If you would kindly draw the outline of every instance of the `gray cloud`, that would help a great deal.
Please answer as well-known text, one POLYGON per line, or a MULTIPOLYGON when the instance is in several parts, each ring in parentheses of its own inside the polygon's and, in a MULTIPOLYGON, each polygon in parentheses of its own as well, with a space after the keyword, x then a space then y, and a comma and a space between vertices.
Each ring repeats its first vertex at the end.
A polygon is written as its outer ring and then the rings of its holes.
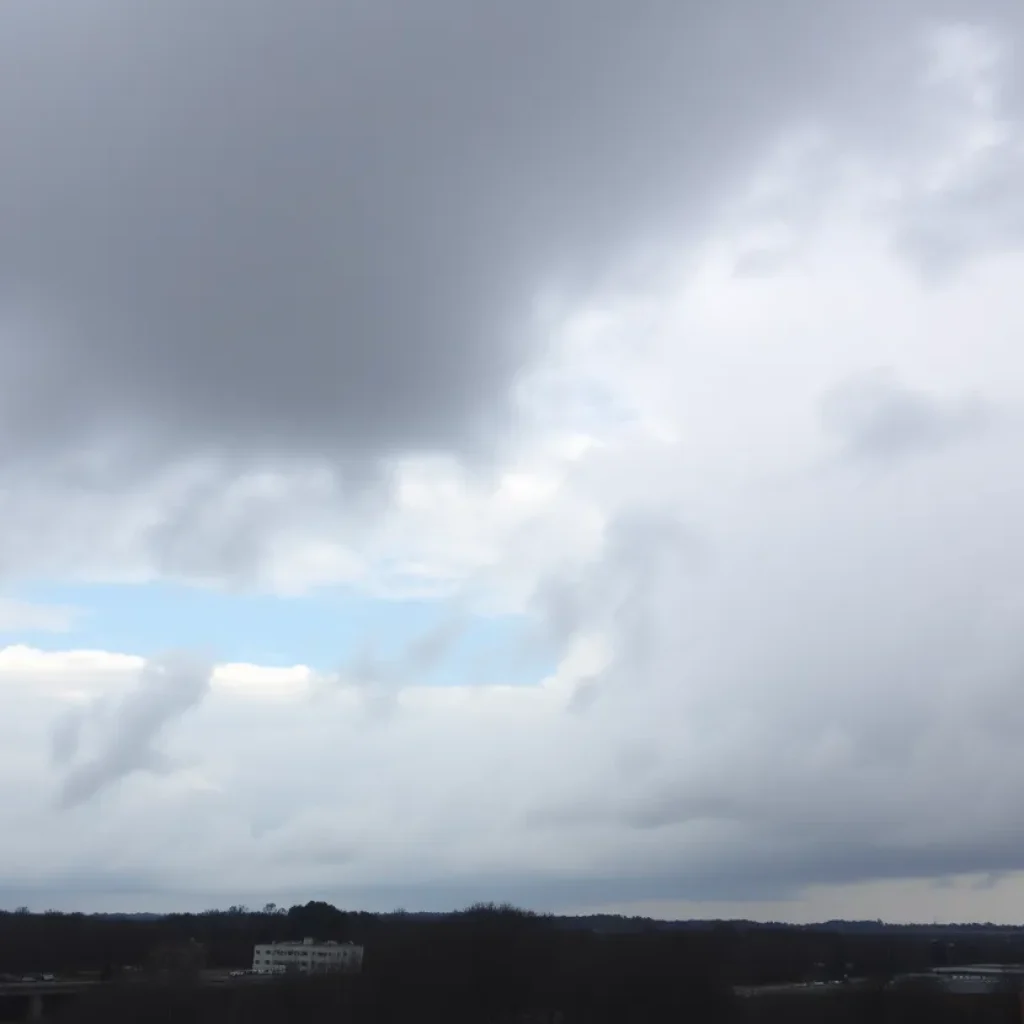
POLYGON ((82 730, 87 714, 82 708, 74 708, 63 714, 53 727, 51 735, 51 754, 54 764, 58 766, 67 765, 77 754, 81 740, 82 730))
POLYGON ((997 147, 966 180, 959 181, 902 211, 897 242, 922 268, 931 280, 945 280, 961 268, 970 258, 995 251, 1019 249, 1024 242, 1024 198, 1019 187, 1024 168, 1024 160, 1018 140, 997 147))
POLYGON ((898 227, 896 238, 899 248, 912 257, 932 283, 945 282, 975 256, 1020 248, 1024 240, 1024 201, 1019 184, 1024 166, 1021 131, 1024 126, 1024 77, 1021 73, 1020 36, 978 32, 978 23, 967 19, 946 35, 944 60, 935 81, 937 107, 943 112, 931 120, 946 127, 958 155, 935 178, 914 186, 894 206, 892 212, 898 227))
POLYGON ((372 644, 365 642, 348 662, 341 667, 335 678, 340 685, 352 687, 360 693, 364 710, 372 720, 388 721, 396 712, 398 696, 403 687, 424 683, 424 678, 440 666, 452 651, 466 631, 469 621, 466 615, 455 612, 411 639, 391 658, 382 658, 374 650, 372 644))
POLYGON ((838 439, 845 455, 855 459, 883 460, 940 450, 970 436, 986 425, 991 412, 984 401, 976 397, 950 399, 905 387, 893 373, 877 371, 847 381, 833 389, 821 402, 821 417, 825 428, 838 439))
MULTIPOLYGON (((493 441, 513 374, 533 345, 529 309, 540 288, 586 289, 630 252, 681 227, 695 231, 765 143, 784 127, 822 117, 836 133, 880 139, 899 130, 898 104, 875 105, 880 92, 913 93, 911 69, 898 55, 933 4, 689 3, 667 0, 498 4, 386 4, 197 0, 138 4, 95 0, 61 11, 58 32, 48 5, 11 0, 0 8, 0 114, 6 153, 0 173, 0 331, 5 359, 3 406, 18 429, 18 456, 100 442, 125 456, 178 452, 381 456, 406 449, 472 450, 493 441)), ((973 5, 976 16, 999 16, 1000 4, 973 5)))
POLYGON ((59 799, 61 806, 68 808, 87 802, 102 790, 134 772, 165 772, 173 767, 172 761, 154 745, 174 720, 201 703, 209 688, 211 666, 178 655, 148 660, 140 672, 135 688, 114 704, 96 703, 79 714, 68 717, 59 722, 52 736, 52 752, 56 763, 61 766, 71 765, 64 776, 59 799), (95 749, 86 757, 75 760, 82 744, 83 730, 97 735, 95 749))
MULTIPOLYGON (((659 601, 657 582, 670 577, 685 591, 687 584, 705 572, 713 556, 706 539, 675 514, 642 506, 623 512, 607 525, 603 557, 573 576, 549 578, 540 582, 532 606, 541 624, 541 638, 562 647, 576 634, 597 628, 611 628, 623 642, 617 658, 629 666, 630 686, 636 689, 650 684, 655 668, 654 638, 664 634, 666 619, 674 617, 675 609, 659 601)), ((608 672, 594 674, 578 681, 567 708, 574 714, 587 714, 595 705, 622 666, 613 666, 608 672)))
MULTIPOLYGON (((547 629, 539 648, 597 634, 614 653, 607 670, 568 672, 540 686, 408 691, 450 654, 462 627, 456 616, 390 661, 367 648, 307 702, 256 682, 204 700, 209 674, 199 666, 151 663, 131 694, 59 720, 49 751, 65 807, 83 803, 128 774, 172 770, 164 732, 202 701, 182 740, 195 789, 173 798, 189 829, 171 825, 159 785, 144 810, 105 799, 102 815, 32 817, 35 794, 12 786, 0 806, 0 830, 26 814, 3 868, 65 892, 71 874, 103 894, 110 846, 144 891, 182 900, 198 875, 218 892, 275 881, 355 904, 447 905, 503 896, 542 907, 625 898, 778 898, 812 883, 1020 868, 1019 759, 1021 489, 1005 470, 1020 454, 1011 426, 961 446, 992 417, 987 404, 957 393, 970 385, 1012 402, 1020 383, 1009 353, 978 333, 978 372, 957 355, 957 297, 921 303, 888 253, 850 228, 822 257, 805 237, 809 287, 705 276, 665 348, 644 345, 659 316, 626 319, 625 339, 566 357, 572 384, 546 392, 559 427, 596 438, 571 469, 526 450, 491 478, 412 480, 409 519, 360 488, 389 542, 334 510, 373 475, 372 462, 419 448, 483 453, 508 430, 508 388, 541 345, 530 311, 545 291, 603 289, 647 250, 697 239, 742 186, 787 126, 823 133, 822 157, 749 218, 798 228, 805 192, 821 192, 830 218, 868 223, 877 206, 828 191, 865 154, 911 198, 881 226, 919 261, 1017 243, 1016 178, 993 167, 918 202, 915 163, 946 160, 921 111, 944 107, 922 86, 915 33, 929 19, 966 13, 1015 40, 1022 9, 1006 2, 595 2, 479 4, 271 4, 268 0, 74 4, 56 33, 43 4, 8 0, 0 9, 1 114, 8 151, 0 167, 0 464, 5 547, 59 578, 69 565, 148 564, 154 573, 259 583, 269 538, 312 579, 337 542, 358 549, 354 573, 397 552, 443 581, 473 574, 519 595, 548 573, 534 604, 547 629), (860 359, 883 362, 913 315, 951 317, 934 395, 882 374, 843 378, 860 359), (820 441, 806 414, 832 438, 840 459, 888 472, 803 474, 820 441), (864 313, 853 329, 824 338, 813 298, 864 313), (572 542, 603 523, 604 554, 588 567, 572 542), (90 842, 69 869, 63 841, 88 816, 90 842), (246 769, 268 749, 282 750, 281 771, 265 779, 246 769), (506 529, 520 515, 556 523, 552 531, 506 529), (142 813, 150 826, 130 850, 122 842, 142 813), (171 480, 189 455, 202 460, 194 478, 171 480), (144 480, 124 495, 126 463, 144 480), (16 486, 50 473, 53 489, 16 486), (390 725, 368 730, 362 710, 390 725), (843 380, 816 406, 823 382, 843 380)), ((28 679, 12 658, 18 704, 49 724, 43 690, 76 692, 70 658, 61 679, 28 679)), ((1 744, 22 773, 46 758, 23 710, 1 744)), ((1003 302, 1002 321, 1014 323, 1013 286, 988 280, 961 303, 1003 302)), ((768 271, 778 250, 740 246, 739 275, 768 271)), ((908 339, 901 362, 930 369, 928 344, 908 339)))

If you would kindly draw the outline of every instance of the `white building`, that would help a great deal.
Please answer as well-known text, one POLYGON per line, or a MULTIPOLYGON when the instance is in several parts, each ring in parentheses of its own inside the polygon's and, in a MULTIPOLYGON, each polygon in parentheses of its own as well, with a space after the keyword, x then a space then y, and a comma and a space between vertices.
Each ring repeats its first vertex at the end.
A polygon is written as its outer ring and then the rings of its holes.
POLYGON ((317 973, 335 971, 360 971, 363 955, 363 947, 350 943, 318 942, 312 938, 307 938, 300 942, 279 942, 254 946, 253 970, 258 973, 276 973, 282 969, 290 969, 305 973, 317 973))

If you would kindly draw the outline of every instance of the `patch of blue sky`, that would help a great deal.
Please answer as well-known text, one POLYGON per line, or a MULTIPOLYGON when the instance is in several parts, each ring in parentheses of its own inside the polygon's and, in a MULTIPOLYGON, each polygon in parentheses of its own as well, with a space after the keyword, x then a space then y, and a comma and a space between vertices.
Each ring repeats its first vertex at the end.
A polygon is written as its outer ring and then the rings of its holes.
POLYGON ((397 663, 416 642, 447 632, 452 621, 460 623, 436 664, 418 664, 415 681, 437 685, 485 683, 530 684, 553 672, 556 654, 538 644, 530 620, 523 616, 460 616, 451 603, 435 600, 393 600, 370 598, 348 589, 325 589, 299 598, 216 590, 163 582, 137 585, 100 584, 94 585, 40 584, 22 587, 5 596, 37 605, 72 607, 79 610, 67 632, 34 630, 0 631, 0 646, 24 644, 45 650, 98 649, 149 656, 175 649, 202 650, 222 662, 244 662, 272 666, 305 665, 329 673, 368 655, 385 664, 397 663))

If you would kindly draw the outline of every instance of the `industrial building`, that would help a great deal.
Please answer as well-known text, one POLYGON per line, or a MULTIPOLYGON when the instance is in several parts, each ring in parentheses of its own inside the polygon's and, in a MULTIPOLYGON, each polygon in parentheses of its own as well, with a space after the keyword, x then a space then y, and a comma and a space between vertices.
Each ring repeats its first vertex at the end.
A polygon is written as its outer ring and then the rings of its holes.
POLYGON ((939 990, 952 994, 977 995, 1001 992, 1024 992, 1024 965, 1010 964, 968 964, 962 965, 935 967, 926 973, 905 974, 895 977, 889 984, 889 988, 911 990, 928 989, 939 990))
POLYGON ((364 948, 350 942, 340 943, 334 941, 318 942, 312 938, 306 938, 299 942, 279 942, 255 945, 252 970, 257 973, 279 973, 281 969, 303 973, 354 972, 361 970, 364 948))
POLYGON ((1010 991, 1024 991, 1024 966, 1017 964, 971 964, 965 965, 933 968, 932 974, 940 976, 946 990, 952 992, 990 992, 995 990, 1010 991))

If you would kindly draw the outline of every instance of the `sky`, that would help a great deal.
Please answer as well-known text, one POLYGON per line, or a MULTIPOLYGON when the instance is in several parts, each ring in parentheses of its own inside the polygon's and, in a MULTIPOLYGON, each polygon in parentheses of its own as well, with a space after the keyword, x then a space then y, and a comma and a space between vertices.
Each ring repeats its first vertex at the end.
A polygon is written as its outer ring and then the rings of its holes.
POLYGON ((1024 448, 1024 10, 1017 0, 527 0, 511 1, 7 0, 0 7, 0 907, 159 911, 325 899, 345 908, 437 910, 502 899, 541 910, 810 921, 841 917, 906 921, 1024 920, 1024 477, 1017 471, 1024 448))

